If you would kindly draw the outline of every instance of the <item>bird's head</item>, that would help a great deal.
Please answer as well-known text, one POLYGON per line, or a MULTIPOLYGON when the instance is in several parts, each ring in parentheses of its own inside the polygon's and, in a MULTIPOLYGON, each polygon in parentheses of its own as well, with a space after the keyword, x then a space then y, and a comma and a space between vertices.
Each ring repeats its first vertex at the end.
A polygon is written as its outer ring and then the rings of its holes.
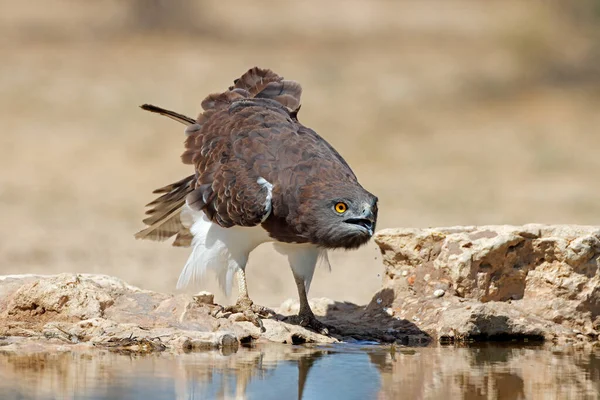
POLYGON ((308 236, 312 243, 328 248, 334 248, 355 249, 367 243, 375 231, 377 216, 377 197, 367 191, 356 182, 352 184, 315 184, 303 188, 301 210, 303 234, 308 236))

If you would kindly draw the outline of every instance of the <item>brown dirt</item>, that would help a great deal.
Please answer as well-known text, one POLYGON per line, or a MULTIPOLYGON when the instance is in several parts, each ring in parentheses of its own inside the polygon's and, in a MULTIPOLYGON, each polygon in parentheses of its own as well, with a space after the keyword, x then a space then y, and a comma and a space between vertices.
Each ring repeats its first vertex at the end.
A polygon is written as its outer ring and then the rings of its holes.
MULTIPOLYGON (((171 292, 189 251, 158 243, 134 241, 132 234, 142 227, 143 205, 153 198, 150 191, 190 173, 179 161, 183 137, 181 128, 171 121, 142 112, 136 107, 146 101, 194 115, 206 93, 221 90, 250 66, 265 66, 304 84, 302 120, 332 143, 353 167, 363 185, 380 197, 380 228, 540 222, 600 224, 600 185, 596 185, 600 162, 600 71, 600 39, 592 23, 573 10, 510 2, 374 2, 284 3, 204 2, 198 15, 201 22, 190 30, 147 31, 138 26, 125 2, 77 2, 54 0, 41 7, 1 0, 0 27, 0 127, 0 274, 29 273, 88 272, 115 275, 135 285, 163 292, 171 292)), ((360 251, 331 254, 333 273, 318 269, 310 294, 365 304, 379 287, 383 269, 373 242, 360 251)), ((297 295, 286 262, 266 246, 253 254, 248 268, 250 291, 257 302, 272 306, 297 295)), ((205 288, 216 291, 218 303, 224 300, 212 281, 205 288)))

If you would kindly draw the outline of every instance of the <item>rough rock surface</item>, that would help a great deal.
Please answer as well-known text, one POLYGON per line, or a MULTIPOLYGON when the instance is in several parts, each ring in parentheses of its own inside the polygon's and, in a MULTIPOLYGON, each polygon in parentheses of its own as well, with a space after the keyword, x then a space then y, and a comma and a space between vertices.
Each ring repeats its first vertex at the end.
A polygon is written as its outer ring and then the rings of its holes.
POLYGON ((323 299, 312 300, 315 313, 323 321, 338 328, 332 336, 321 335, 299 326, 282 321, 284 316, 297 312, 297 301, 286 301, 274 318, 263 320, 265 332, 248 322, 239 320, 240 315, 230 315, 226 319, 213 316, 221 307, 213 304, 207 292, 196 295, 168 295, 140 289, 113 277, 83 274, 63 274, 51 276, 20 275, 0 277, 0 345, 7 349, 24 349, 38 346, 57 347, 68 343, 73 345, 105 347, 120 351, 144 352, 162 350, 189 350, 209 348, 228 348, 255 341, 286 343, 330 343, 360 339, 392 342, 398 340, 415 343, 428 343, 429 337, 408 321, 393 320, 387 315, 369 319, 369 324, 364 323, 366 307, 323 299))
POLYGON ((389 229, 378 232, 375 239, 382 252, 385 269, 383 289, 374 296, 367 312, 373 315, 385 314, 401 319, 413 321, 419 328, 442 341, 477 339, 510 339, 515 337, 552 340, 597 340, 600 327, 600 227, 565 225, 548 226, 532 224, 523 226, 492 226, 419 229, 389 229))

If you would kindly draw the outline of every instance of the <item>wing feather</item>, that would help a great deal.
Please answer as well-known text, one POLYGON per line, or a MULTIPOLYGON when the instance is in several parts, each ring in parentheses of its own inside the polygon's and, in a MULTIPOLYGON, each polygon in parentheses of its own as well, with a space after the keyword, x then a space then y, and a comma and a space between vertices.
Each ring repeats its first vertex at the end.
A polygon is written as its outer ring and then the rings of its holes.
POLYGON ((165 193, 147 205, 151 208, 146 212, 149 216, 142 221, 148 226, 134 235, 136 239, 146 239, 162 241, 166 240, 175 235, 177 236, 173 245, 186 247, 190 245, 192 237, 188 227, 183 224, 180 216, 182 208, 185 204, 186 196, 193 191, 195 178, 195 175, 191 175, 177 182, 155 190, 154 193, 165 193))

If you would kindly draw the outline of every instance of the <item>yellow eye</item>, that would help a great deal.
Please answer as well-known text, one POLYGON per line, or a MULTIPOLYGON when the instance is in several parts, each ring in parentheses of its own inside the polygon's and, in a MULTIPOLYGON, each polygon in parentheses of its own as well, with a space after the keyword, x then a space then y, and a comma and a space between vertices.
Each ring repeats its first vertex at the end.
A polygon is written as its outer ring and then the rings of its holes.
POLYGON ((338 202, 335 206, 335 211, 341 214, 347 211, 347 206, 346 204, 342 202, 338 202))

